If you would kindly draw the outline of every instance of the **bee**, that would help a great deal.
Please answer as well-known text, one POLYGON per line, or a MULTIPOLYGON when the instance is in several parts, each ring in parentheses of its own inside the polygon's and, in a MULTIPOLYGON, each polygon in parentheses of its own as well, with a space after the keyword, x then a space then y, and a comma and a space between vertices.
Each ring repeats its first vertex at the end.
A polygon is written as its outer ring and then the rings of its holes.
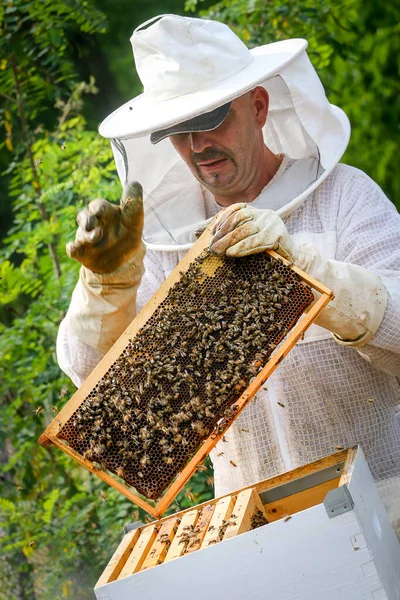
POLYGON ((190 502, 194 502, 195 500, 193 493, 189 490, 188 489, 185 493, 185 495, 188 499, 190 502))
POLYGON ((199 465, 198 465, 196 469, 199 471, 208 471, 208 467, 205 465, 201 464, 199 465))
POLYGON ((190 420, 187 416, 183 411, 181 411, 175 415, 175 418, 178 423, 181 422, 185 422, 189 420, 190 420))
POLYGON ((233 461, 231 460, 229 461, 232 466, 237 467, 237 464, 233 461))
POLYGON ((20 492, 24 489, 22 485, 20 485, 17 487, 17 491, 20 492))
POLYGON ((144 467, 151 464, 151 461, 149 456, 148 455, 144 455, 140 460, 140 464, 144 467))
POLYGON ((104 491, 100 491, 100 497, 103 502, 106 502, 107 498, 107 497, 104 491))
POLYGON ((42 406, 38 406, 35 410, 35 415, 38 416, 41 412, 43 409, 43 407, 42 406))
POLYGON ((284 403, 283 403, 279 401, 276 403, 283 408, 285 407, 284 403))
POLYGON ((146 440, 143 443, 143 449, 146 450, 151 446, 152 442, 152 441, 150 438, 146 440))
POLYGON ((149 437, 149 430, 145 427, 144 427, 140 429, 139 436, 142 440, 144 440, 149 437))
POLYGON ((95 446, 94 450, 95 454, 100 456, 106 452, 106 447, 102 444, 98 444, 100 445, 95 446))
POLYGON ((192 429, 201 436, 202 436, 206 435, 208 431, 204 424, 200 421, 195 421, 191 423, 191 425, 192 429))
POLYGON ((84 458, 87 460, 93 460, 94 454, 92 449, 89 449, 84 452, 83 457, 84 458))
POLYGON ((33 540, 32 539, 29 543, 29 547, 33 547, 36 546, 36 542, 33 540))
POLYGON ((116 475, 121 478, 123 478, 125 474, 124 468, 122 466, 118 466, 116 470, 116 475))
POLYGON ((202 408, 202 402, 200 397, 196 397, 191 399, 190 404, 191 405, 193 409, 198 410, 202 408))

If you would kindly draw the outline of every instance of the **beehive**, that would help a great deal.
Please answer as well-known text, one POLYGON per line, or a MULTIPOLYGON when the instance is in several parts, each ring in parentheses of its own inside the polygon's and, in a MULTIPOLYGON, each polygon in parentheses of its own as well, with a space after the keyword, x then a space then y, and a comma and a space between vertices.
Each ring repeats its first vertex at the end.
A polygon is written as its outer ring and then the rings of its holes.
POLYGON ((276 600, 339 600, 398 600, 400 588, 400 547, 361 449, 356 447, 334 453, 329 456, 203 504, 164 518, 126 534, 98 581, 94 590, 97 600, 129 600, 133 599, 160 600, 171 597, 175 600, 196 600, 211 599, 249 600, 272 597, 276 600), (261 513, 255 528, 252 522, 258 509, 261 513))
POLYGON ((304 284, 300 275, 277 258, 265 253, 237 259, 215 257, 206 250, 208 240, 206 231, 191 251, 128 329, 42 436, 41 443, 51 441, 154 515, 160 516, 190 475, 280 361, 331 297, 332 293, 310 279, 304 284), (278 351, 272 353, 314 298, 310 285, 323 294, 308 315, 278 351), (126 486, 131 486, 148 499, 157 500, 171 486, 154 508, 126 486), (125 482, 122 486, 109 472, 125 482))

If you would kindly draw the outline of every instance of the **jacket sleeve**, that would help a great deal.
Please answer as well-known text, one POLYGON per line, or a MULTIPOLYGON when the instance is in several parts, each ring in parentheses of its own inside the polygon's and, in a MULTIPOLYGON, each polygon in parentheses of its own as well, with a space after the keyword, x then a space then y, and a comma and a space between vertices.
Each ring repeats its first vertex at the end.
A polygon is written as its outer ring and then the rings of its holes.
POLYGON ((356 347, 356 351, 379 370, 400 377, 400 216, 395 208, 382 191, 367 175, 356 169, 349 169, 351 176, 346 178, 341 190, 342 197, 337 217, 337 260, 362 266, 379 276, 387 292, 387 301, 383 318, 377 331, 368 344, 356 347))
MULTIPOLYGON (((112 305, 102 294, 100 300, 98 294, 93 294, 85 289, 83 294, 80 288, 83 284, 81 275, 71 299, 70 306, 66 316, 60 325, 57 340, 57 355, 59 366, 70 378, 78 388, 106 353, 108 349, 102 342, 103 337, 100 332, 104 329, 104 314, 107 314, 107 336, 112 341, 107 343, 110 347, 134 317, 157 290, 166 277, 154 253, 147 251, 144 261, 144 272, 139 288, 134 285, 125 285, 121 288, 121 281, 116 282, 115 286, 107 282, 107 299, 114 298, 112 305), (85 323, 90 325, 90 330, 86 331, 80 323, 85 323), (85 321, 82 316, 83 312, 90 317, 85 321), (124 299, 118 303, 118 294, 124 299)), ((96 280, 96 287, 102 283, 96 280)))

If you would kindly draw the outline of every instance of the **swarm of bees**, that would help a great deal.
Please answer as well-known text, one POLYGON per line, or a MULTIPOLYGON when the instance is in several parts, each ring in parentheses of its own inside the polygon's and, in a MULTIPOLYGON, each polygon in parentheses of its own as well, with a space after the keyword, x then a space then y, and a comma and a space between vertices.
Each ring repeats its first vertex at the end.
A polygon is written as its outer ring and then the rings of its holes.
POLYGON ((130 340, 125 349, 58 434, 88 461, 97 463, 99 468, 111 471, 149 499, 158 498, 207 437, 222 433, 236 416, 234 403, 265 364, 273 351, 313 299, 313 294, 290 269, 264 253, 236 259, 215 257, 204 251, 171 288, 167 296, 137 334, 130 340))
POLYGON ((184 529, 180 537, 179 544, 186 544, 184 553, 192 547, 200 542, 200 536, 201 532, 200 528, 195 525, 187 525, 184 529))
POLYGON ((268 523, 268 522, 261 510, 258 510, 252 515, 251 520, 251 528, 252 530, 262 526, 268 523))

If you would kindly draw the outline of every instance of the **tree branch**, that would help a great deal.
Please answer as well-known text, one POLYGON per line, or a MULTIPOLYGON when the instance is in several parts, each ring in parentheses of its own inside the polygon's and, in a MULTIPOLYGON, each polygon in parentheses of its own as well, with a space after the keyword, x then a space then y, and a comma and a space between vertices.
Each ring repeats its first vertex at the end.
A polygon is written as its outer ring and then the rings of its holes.
POLYGON ((17 100, 17 99, 12 97, 7 94, 6 94, 3 92, 1 92, 0 95, 1 96, 12 103, 12 104, 16 104, 17 100))

